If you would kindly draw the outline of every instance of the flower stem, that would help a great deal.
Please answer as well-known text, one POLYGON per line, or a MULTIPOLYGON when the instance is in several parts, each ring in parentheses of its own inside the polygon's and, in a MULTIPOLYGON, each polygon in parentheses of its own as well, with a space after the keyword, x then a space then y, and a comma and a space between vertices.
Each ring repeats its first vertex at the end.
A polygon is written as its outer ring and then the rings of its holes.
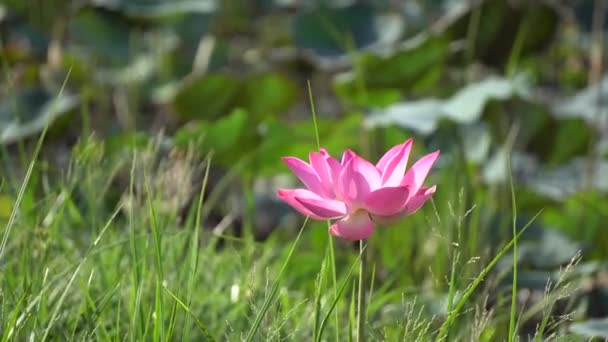
POLYGON ((362 342, 366 340, 365 336, 366 304, 365 282, 366 266, 367 261, 366 255, 367 255, 365 243, 365 240, 359 240, 360 254, 360 263, 358 285, 357 313, 357 342, 362 342))

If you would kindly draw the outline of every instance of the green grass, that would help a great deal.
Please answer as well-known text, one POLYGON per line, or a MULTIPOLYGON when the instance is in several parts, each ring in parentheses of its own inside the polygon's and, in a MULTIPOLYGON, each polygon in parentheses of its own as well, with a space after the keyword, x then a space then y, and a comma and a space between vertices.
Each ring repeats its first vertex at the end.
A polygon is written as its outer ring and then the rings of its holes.
MULTIPOLYGON (((497 297, 487 323, 475 333, 485 301, 491 296, 493 269, 528 227, 515 232, 516 188, 500 186, 488 189, 471 186, 466 174, 455 178, 451 170, 436 170, 428 181, 439 184, 439 192, 421 211, 392 227, 378 229, 362 250, 328 236, 326 223, 303 220, 300 230, 281 226, 265 242, 255 242, 250 234, 225 240, 220 249, 219 236, 211 232, 204 221, 221 197, 217 192, 204 196, 213 162, 210 154, 201 162, 189 161, 192 168, 201 163, 201 186, 193 190, 193 204, 183 220, 178 217, 178 209, 167 210, 165 190, 157 181, 163 171, 149 161, 152 156, 172 162, 153 146, 116 155, 106 154, 104 141, 84 137, 72 151, 70 169, 43 186, 40 180, 48 176, 49 169, 38 167, 44 133, 34 147, 30 166, 17 193, 3 192, 14 197, 12 214, 3 224, 0 306, 0 318, 3 340, 109 340, 113 341, 232 340, 263 341, 296 340, 352 340, 365 330, 361 340, 471 340, 474 335, 485 341, 514 338, 519 311, 513 291, 509 305, 497 297), (505 202, 513 205, 513 215, 503 220, 512 223, 515 238, 503 241, 496 253, 487 243, 494 216, 505 202), (353 279, 353 273, 365 252, 368 265, 366 278, 353 279), (112 179, 126 178, 126 188, 111 187, 112 179)), ((545 313, 539 325, 540 337, 548 326, 548 314, 559 296, 549 292, 540 310, 545 313)), ((245 158, 216 184, 230 184, 240 169, 250 167, 250 159, 245 158)), ((517 273, 513 272, 513 289, 516 285, 517 273)))
MULTIPOLYGON (((354 36, 342 31, 325 17, 318 18, 352 62, 353 88, 340 95, 339 86, 330 91, 344 111, 334 121, 316 114, 311 82, 307 83, 311 115, 310 121, 282 123, 273 130, 294 130, 284 134, 267 135, 228 128, 219 133, 245 137, 229 148, 215 153, 180 145, 177 152, 197 157, 177 161, 154 140, 146 147, 123 146, 110 148, 110 142, 96 138, 94 116, 124 110, 104 103, 110 98, 94 80, 73 83, 85 87, 80 113, 73 116, 82 122, 81 138, 66 157, 71 162, 64 168, 57 168, 46 153, 57 133, 46 127, 38 137, 0 148, 0 341, 300 341, 507 341, 569 338, 566 319, 552 314, 560 299, 577 300, 577 286, 596 277, 575 273, 580 254, 558 272, 556 283, 547 286, 542 299, 523 308, 518 295, 526 291, 526 265, 519 255, 527 247, 518 241, 533 222, 560 229, 592 246, 586 257, 599 264, 607 259, 605 225, 608 208, 605 199, 581 193, 562 203, 536 199, 510 177, 507 184, 482 184, 483 167, 467 161, 462 126, 444 119, 435 135, 417 138, 410 164, 434 144, 455 148, 441 153, 447 162, 433 170, 426 184, 438 184, 438 193, 418 212, 391 227, 380 227, 364 246, 340 241, 327 234, 328 222, 316 222, 300 217, 296 223, 285 221, 263 242, 255 241, 252 229, 255 214, 253 182, 263 169, 288 172, 279 159, 258 161, 269 151, 297 151, 303 159, 309 146, 326 146, 339 155, 340 149, 353 148, 373 160, 394 143, 410 138, 399 128, 369 130, 362 127, 361 113, 388 100, 444 97, 497 67, 484 65, 486 45, 503 42, 483 18, 493 16, 479 5, 469 14, 464 43, 451 44, 443 66, 425 67, 425 76, 401 76, 403 80, 373 86, 372 78, 392 80, 392 72, 407 74, 419 57, 404 62, 388 59, 386 68, 366 69, 375 59, 356 50, 354 36), (226 191, 245 198, 242 237, 214 231, 209 219, 216 209, 228 206, 226 191), (163 178, 180 179, 160 166, 181 163, 202 181, 164 185, 163 178), (172 204, 177 190, 187 190, 191 204, 186 213, 172 204), (218 180, 211 181, 210 172, 219 165, 231 165, 218 180), (534 332, 519 336, 521 328, 532 323, 534 332), (466 65, 457 60, 462 47, 466 65), (517 218, 530 219, 522 229, 517 218)), ((555 85, 554 68, 564 65, 564 80, 585 70, 586 51, 570 48, 571 42, 551 42, 553 47, 534 57, 528 48, 534 16, 526 12, 519 24, 502 72, 508 77, 531 71, 538 86, 555 85)), ((515 111, 538 116, 537 102, 524 105, 528 98, 488 103, 482 122, 492 128, 492 149, 500 149, 509 126, 520 127, 515 111)), ((284 109, 274 111, 275 102, 292 102, 290 93, 275 86, 260 92, 260 100, 272 91, 267 102, 230 100, 229 108, 242 106, 250 119, 244 126, 270 129, 284 109), (267 110, 268 117, 254 118, 267 110)), ((20 61, 13 65, 0 40, 6 95, 13 96, 42 68, 27 66, 23 83, 20 61)), ((128 91, 129 128, 144 105, 144 91, 137 82, 116 89, 128 91)), ((516 142, 519 149, 532 150, 550 140, 531 142, 529 137, 516 142)), ((225 91, 212 86, 199 95, 210 100, 225 91)), ((174 69, 172 52, 166 52, 161 68, 174 69)), ((505 144, 511 151, 518 131, 512 128, 505 144)), ((238 83, 249 88, 257 79, 246 74, 238 83)), ((579 86, 565 81, 556 88, 565 93, 579 86)), ((555 154, 542 148, 540 159, 555 154)), ((77 70, 80 78, 91 76, 87 70, 77 70)), ((159 70, 168 77, 179 77, 168 70, 159 70)), ((283 67, 266 70, 283 75, 283 67)), ((532 127, 535 135, 548 133, 532 127)))
MULTIPOLYGON (((93 203, 107 195, 101 187, 99 193, 84 191, 83 184, 101 184, 108 172, 73 172, 71 176, 42 192, 36 183, 24 183, 22 196, 38 196, 32 207, 16 206, 10 237, 7 241, 2 268, 2 328, 4 340, 21 340, 33 335, 36 340, 210 340, 241 339, 252 340, 323 340, 356 336, 356 284, 351 277, 359 259, 353 246, 340 241, 332 245, 324 223, 309 222, 299 231, 279 230, 265 242, 255 242, 249 238, 227 240, 223 248, 217 249, 218 237, 206 230, 197 229, 207 202, 202 195, 208 176, 195 194, 196 202, 184 224, 179 224, 175 214, 162 211, 161 195, 152 187, 155 171, 145 170, 143 180, 137 177, 145 151, 123 156, 123 161, 108 161, 100 164, 102 168, 114 169, 119 162, 130 180, 124 198, 113 207, 105 203, 93 203)), ((367 289, 368 296, 366 337, 370 340, 400 338, 445 339, 467 340, 470 325, 474 324, 476 306, 485 298, 482 289, 493 266, 515 243, 513 239, 493 258, 483 245, 460 247, 472 242, 453 231, 466 228, 468 214, 465 204, 456 205, 463 197, 448 186, 441 188, 443 173, 434 175, 441 189, 436 198, 421 211, 393 228, 383 228, 369 240, 368 257, 375 277, 367 289), (446 316, 442 319, 441 293, 448 294, 446 316), (461 261, 476 256, 482 257, 478 262, 464 265, 461 261)), ((85 138, 73 153, 102 151, 103 142, 85 138)), ((504 320, 498 315, 491 321, 487 331, 509 330, 504 320)), ((90 166, 85 155, 74 155, 83 169, 90 166)), ((206 158, 204 170, 212 167, 212 159, 206 158)), ((483 235, 482 225, 476 225, 476 236, 483 235)), ((11 227, 5 223, 4 235, 11 227)))

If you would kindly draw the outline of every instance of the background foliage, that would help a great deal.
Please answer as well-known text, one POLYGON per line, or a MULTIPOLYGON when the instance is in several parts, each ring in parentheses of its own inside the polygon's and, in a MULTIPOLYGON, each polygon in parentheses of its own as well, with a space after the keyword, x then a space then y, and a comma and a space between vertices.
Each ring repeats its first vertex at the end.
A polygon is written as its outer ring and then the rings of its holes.
MULTIPOLYGON (((429 180, 439 186, 433 201, 417 214, 374 235, 368 248, 373 271, 368 320, 370 339, 431 339, 454 301, 512 235, 509 175, 515 183, 518 228, 542 208, 543 212, 523 236, 518 249, 518 329, 522 337, 608 338, 607 224, 608 208, 608 113, 605 106, 608 84, 604 71, 607 4, 603 0, 555 1, 391 1, 155 0, 3 1, 0 5, 0 46, 3 80, 0 89, 0 142, 2 146, 0 217, 4 227, 0 261, 0 317, 4 339, 201 339, 208 332, 219 340, 245 338, 268 295, 303 220, 274 197, 277 187, 297 186, 279 159, 287 154, 304 158, 316 145, 308 82, 316 110, 321 144, 335 155, 349 147, 374 160, 389 147, 414 136, 415 157, 438 148, 443 152, 429 180), (32 155, 45 126, 49 128, 39 154, 32 155), (199 195, 204 184, 205 198, 197 220, 199 195), (31 161, 36 161, 31 175, 23 181, 31 161)), ((307 222, 302 236, 258 332, 259 340, 308 339, 331 306, 343 281, 347 284, 324 333, 329 340, 348 339, 352 315, 350 266, 358 256, 350 244, 339 242, 330 250, 325 223, 307 222)), ((504 340, 507 333, 512 257, 507 255, 484 282, 450 332, 450 340, 504 340)))

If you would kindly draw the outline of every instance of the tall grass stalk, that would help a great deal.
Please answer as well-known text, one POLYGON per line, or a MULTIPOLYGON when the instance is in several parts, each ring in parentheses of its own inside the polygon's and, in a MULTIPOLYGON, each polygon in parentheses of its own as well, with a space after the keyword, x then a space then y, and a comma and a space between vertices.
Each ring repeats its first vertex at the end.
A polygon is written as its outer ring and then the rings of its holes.
MULTIPOLYGON (((518 260, 517 243, 517 239, 513 239, 513 270, 512 281, 511 304, 510 313, 509 330, 508 341, 511 342, 515 336, 516 330, 517 293, 517 266, 518 260)), ((515 193, 512 173, 510 153, 508 159, 509 180, 512 210, 512 233, 514 237, 517 235, 517 211, 515 193)))
POLYGON ((164 277, 162 249, 162 233, 159 228, 155 208, 153 203, 154 195, 150 188, 149 180, 147 176, 146 170, 144 170, 144 181, 146 192, 148 211, 152 232, 154 248, 156 259, 156 277, 155 300, 153 337, 156 342, 164 339, 163 309, 162 290, 162 285, 164 277))
MULTIPOLYGON (((132 267, 131 270, 132 270, 131 274, 133 282, 132 295, 133 301, 131 311, 131 323, 132 331, 130 335, 131 342, 137 341, 139 336, 143 334, 144 326, 144 316, 141 306, 141 302, 143 287, 142 279, 141 275, 146 266, 144 262, 140 263, 137 239, 135 211, 132 205, 130 206, 128 215, 129 239, 131 263, 134 265, 142 265, 139 267, 132 267)), ((134 150, 130 173, 129 190, 129 200, 135 202, 134 184, 137 158, 138 155, 136 150, 134 150)), ((145 261, 145 257, 141 260, 145 261)))
MULTIPOLYGON (((190 306, 192 301, 192 297, 194 293, 194 288, 198 271, 198 262, 200 249, 199 248, 199 236, 201 228, 201 215, 205 192, 208 180, 211 161, 211 156, 206 157, 205 171, 202 182, 198 199, 195 216, 195 220, 191 235, 189 274, 186 303, 186 307, 190 306)), ((187 342, 190 338, 190 329, 188 329, 190 321, 190 316, 188 316, 184 325, 182 333, 182 339, 187 342)))
POLYGON ((358 287, 357 302, 357 342, 364 342, 366 339, 365 333, 366 309, 366 300, 365 281, 365 277, 367 265, 366 256, 367 256, 366 249, 367 251, 365 240, 360 240, 359 243, 360 254, 359 269, 358 287))
MULTIPOLYGON (((335 257, 335 251, 333 238, 328 234, 328 238, 330 271, 332 276, 332 280, 333 282, 332 286, 334 289, 334 298, 336 301, 338 297, 337 282, 336 266, 335 257)), ((320 151, 321 146, 320 142, 320 138, 316 108, 314 101, 311 84, 310 80, 307 80, 307 85, 309 100, 313 122, 315 136, 317 147, 320 151)), ((340 335, 338 310, 336 310, 334 314, 336 330, 335 328, 336 336, 336 341, 340 341, 340 335)), ((328 221, 327 222, 328 229, 330 226, 332 222, 328 221)), ((337 301, 335 305, 338 305, 337 301)))

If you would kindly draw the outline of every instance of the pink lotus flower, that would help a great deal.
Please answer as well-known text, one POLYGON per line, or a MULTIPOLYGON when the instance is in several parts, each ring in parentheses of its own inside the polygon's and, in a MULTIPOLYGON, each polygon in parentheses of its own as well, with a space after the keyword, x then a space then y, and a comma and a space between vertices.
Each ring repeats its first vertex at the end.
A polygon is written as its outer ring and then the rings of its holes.
POLYGON ((324 149, 309 154, 310 164, 294 157, 283 157, 284 161, 287 165, 303 183, 307 189, 279 189, 278 196, 299 212, 314 219, 321 220, 336 220, 329 229, 329 234, 349 240, 358 240, 367 239, 373 232, 376 223, 386 223, 414 213, 431 197, 436 189, 436 185, 425 189, 422 185, 428 173, 439 154, 439 150, 420 158, 406 173, 406 168, 413 141, 411 138, 402 144, 395 146, 385 153, 375 166, 350 150, 345 151, 340 162, 334 158, 324 149))

